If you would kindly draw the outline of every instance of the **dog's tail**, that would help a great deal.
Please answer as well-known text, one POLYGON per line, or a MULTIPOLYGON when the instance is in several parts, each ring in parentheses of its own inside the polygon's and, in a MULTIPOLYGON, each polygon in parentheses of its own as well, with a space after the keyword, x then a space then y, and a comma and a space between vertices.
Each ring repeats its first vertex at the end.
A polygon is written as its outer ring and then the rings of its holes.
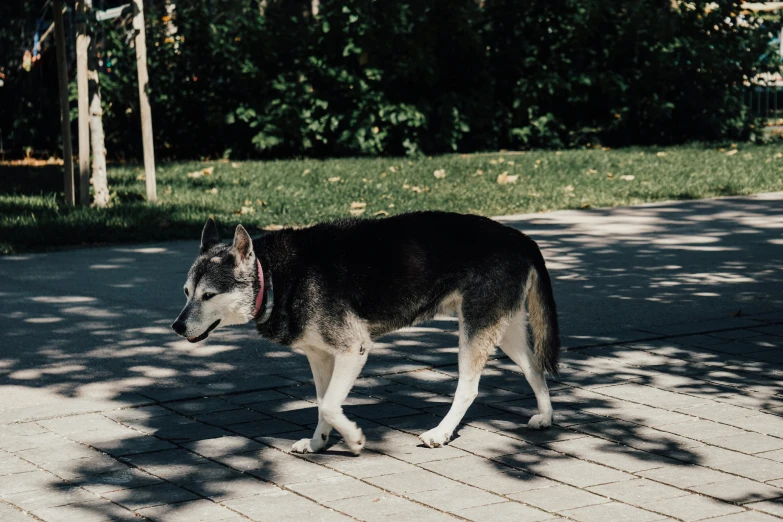
POLYGON ((531 240, 533 244, 532 263, 527 286, 527 308, 534 341, 534 355, 537 369, 541 371, 545 370, 554 375, 558 375, 558 365, 560 346, 559 328, 556 307, 549 274, 542 255, 537 245, 531 240))

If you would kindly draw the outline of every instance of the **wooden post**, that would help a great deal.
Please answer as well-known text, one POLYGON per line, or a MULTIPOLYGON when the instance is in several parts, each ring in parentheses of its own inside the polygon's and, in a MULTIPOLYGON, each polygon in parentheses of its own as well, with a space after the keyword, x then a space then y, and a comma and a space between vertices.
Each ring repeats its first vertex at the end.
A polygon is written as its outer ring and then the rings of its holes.
POLYGON ((65 201, 68 206, 75 206, 73 163, 68 96, 68 83, 63 18, 63 0, 55 0, 53 5, 56 43, 56 54, 58 73, 58 83, 60 103, 62 137, 63 145, 65 201))
POLYGON ((134 10, 133 26, 136 31, 135 44, 139 90, 144 162, 147 200, 156 201, 155 161, 154 156, 153 133, 151 115, 151 110, 148 97, 148 76, 146 54, 146 40, 143 7, 143 0, 133 0, 134 10))
POLYGON ((86 13, 84 0, 77 0, 76 5, 77 22, 76 26, 77 34, 76 40, 78 107, 78 136, 79 158, 79 201, 81 205, 89 205, 90 195, 90 147, 89 106, 88 63, 88 49, 90 42, 90 38, 86 30, 86 13))

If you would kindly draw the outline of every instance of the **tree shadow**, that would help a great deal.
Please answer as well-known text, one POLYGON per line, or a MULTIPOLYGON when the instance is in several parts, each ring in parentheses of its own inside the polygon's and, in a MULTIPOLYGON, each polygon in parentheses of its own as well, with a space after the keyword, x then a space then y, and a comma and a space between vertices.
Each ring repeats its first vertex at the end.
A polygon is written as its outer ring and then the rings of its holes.
MULTIPOLYGON (((524 428, 535 409, 534 398, 518 369, 498 351, 484 372, 480 393, 449 449, 423 448, 415 435, 434 427, 447 410, 456 386, 456 321, 447 316, 378 340, 366 369, 347 402, 346 413, 358 421, 368 435, 368 451, 360 459, 389 459, 447 475, 443 457, 484 459, 458 481, 482 487, 482 477, 503 473, 512 475, 512 488, 544 479, 577 487, 667 466, 716 467, 716 458, 746 455, 726 442, 703 441, 679 424, 709 421, 727 430, 743 428, 744 417, 779 415, 783 408, 779 327, 783 281, 779 200, 747 199, 651 205, 635 209, 600 210, 505 218, 505 223, 524 230, 541 244, 553 275, 565 347, 561 377, 550 380, 557 426, 540 432, 524 428)), ((37 514, 53 509, 123 518, 134 510, 153 519, 194 509, 250 511, 250 496, 290 495, 286 488, 306 481, 336 479, 355 472, 357 461, 333 435, 332 446, 323 455, 295 456, 287 452, 294 441, 311 435, 318 416, 310 374, 305 358, 258 338, 250 328, 217 330, 207 343, 194 345, 178 339, 168 328, 182 304, 181 284, 198 246, 192 241, 0 258, 0 332, 0 385, 6 398, 0 414, 0 498, 37 514)), ((764 498, 764 493, 751 489, 738 503, 764 498)), ((360 478, 369 484, 383 483, 369 474, 360 478)))

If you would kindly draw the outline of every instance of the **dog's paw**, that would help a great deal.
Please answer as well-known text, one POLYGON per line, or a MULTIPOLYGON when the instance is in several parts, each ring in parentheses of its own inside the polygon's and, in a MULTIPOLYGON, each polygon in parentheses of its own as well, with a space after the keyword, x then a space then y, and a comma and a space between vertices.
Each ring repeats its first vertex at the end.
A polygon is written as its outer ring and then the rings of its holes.
POLYGON ((528 429, 537 430, 550 427, 552 424, 552 415, 537 414, 532 417, 528 423, 527 426, 528 429))
POLYGON ((366 443, 366 438, 361 428, 357 428, 358 430, 358 438, 355 439, 355 441, 351 441, 345 438, 345 442, 349 450, 355 455, 359 455, 364 448, 366 443))
POLYGON ((315 453, 321 450, 323 446, 314 448, 311 443, 311 439, 306 438, 298 441, 292 445, 291 451, 295 453, 300 453, 304 454, 309 453, 315 453))
POLYGON ((435 428, 419 436, 419 438, 427 447, 436 448, 447 445, 446 444, 451 441, 452 433, 446 432, 437 428, 435 428))

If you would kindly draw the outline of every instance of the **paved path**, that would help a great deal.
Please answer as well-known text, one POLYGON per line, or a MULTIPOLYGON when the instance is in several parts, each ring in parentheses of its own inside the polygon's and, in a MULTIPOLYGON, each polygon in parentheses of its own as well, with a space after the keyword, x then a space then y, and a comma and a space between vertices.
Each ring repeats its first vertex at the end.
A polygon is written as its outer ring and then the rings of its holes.
POLYGON ((724 522, 762 522, 783 516, 783 193, 753 197, 507 217, 503 221, 528 232, 542 244, 553 274, 566 347, 561 376, 551 380, 556 427, 539 433, 523 427, 534 407, 529 387, 508 359, 494 358, 483 376, 481 394, 452 445, 435 450, 420 446, 415 435, 434 426, 447 409, 456 379, 454 319, 446 317, 380 340, 346 410, 364 427, 369 446, 360 458, 349 457, 338 440, 324 455, 300 456, 287 453, 292 442, 310 434, 317 416, 305 358, 257 339, 251 327, 219 330, 207 343, 193 346, 176 338, 167 328, 182 305, 181 284, 198 247, 195 242, 119 246, 0 258, 0 520, 164 520, 168 521, 277 520, 521 520, 636 521, 709 519, 724 522))

